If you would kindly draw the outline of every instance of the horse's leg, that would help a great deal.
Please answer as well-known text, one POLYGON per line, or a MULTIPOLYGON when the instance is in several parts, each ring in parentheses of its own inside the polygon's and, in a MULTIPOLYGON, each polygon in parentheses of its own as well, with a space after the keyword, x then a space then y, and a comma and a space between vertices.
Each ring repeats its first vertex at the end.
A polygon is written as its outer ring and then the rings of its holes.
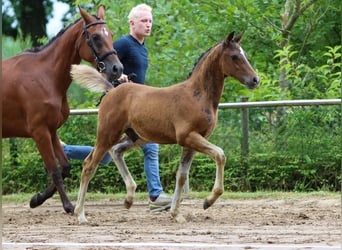
POLYGON ((62 175, 57 166, 55 154, 51 140, 51 136, 48 132, 42 133, 38 131, 32 135, 32 137, 36 143, 36 145, 42 157, 45 167, 53 182, 53 183, 49 185, 47 189, 41 194, 39 193, 32 197, 30 203, 30 207, 33 208, 38 206, 45 202, 45 200, 51 197, 57 191, 59 192, 63 205, 65 212, 73 214, 74 208, 67 196, 64 188, 62 175))
POLYGON ((88 187, 89 183, 97 168, 99 163, 105 154, 108 150, 108 148, 102 147, 98 144, 96 143, 93 150, 92 151, 87 157, 84 162, 81 178, 77 201, 75 209, 75 213, 78 217, 79 224, 83 224, 87 223, 87 220, 85 216, 84 207, 85 197, 88 187))
POLYGON ((177 171, 176 178, 176 184, 173 198, 170 211, 172 216, 176 219, 177 222, 182 223, 186 221, 184 217, 183 216, 179 214, 179 207, 181 199, 181 195, 185 184, 188 178, 190 167, 193 159, 196 152, 195 151, 188 148, 183 147, 182 150, 181 158, 179 166, 177 171))
POLYGON ((185 138, 183 146, 188 147, 196 151, 206 154, 212 158, 216 163, 216 176, 214 185, 211 194, 204 200, 203 208, 206 209, 210 207, 224 191, 224 170, 226 159, 224 152, 221 148, 211 143, 199 134, 195 132, 192 132, 185 138))
POLYGON ((131 175, 129 170, 124 160, 124 153, 128 150, 134 147, 140 146, 144 144, 145 143, 140 140, 138 140, 134 142, 127 136, 125 136, 121 141, 112 148, 109 152, 112 157, 114 162, 122 177, 125 183, 126 187, 127 194, 124 203, 125 208, 129 209, 132 206, 135 194, 135 191, 137 186, 134 180, 131 175))
MULTIPOLYGON (((52 141, 55 154, 62 168, 62 178, 65 179, 65 178, 70 176, 70 172, 71 166, 65 154, 58 138, 57 134, 54 134, 56 135, 52 137, 52 141)), ((30 205, 31 208, 34 208, 40 205, 45 202, 48 198, 52 197, 57 190, 55 184, 51 183, 45 191, 41 194, 39 193, 35 195, 31 198, 30 205)))
POLYGON ((71 176, 70 175, 71 165, 67 157, 64 152, 63 147, 57 135, 56 133, 54 137, 52 137, 53 149, 54 147, 56 157, 58 161, 61 166, 62 170, 62 178, 64 179, 71 176))
POLYGON ((43 193, 38 193, 33 196, 30 201, 30 207, 33 208, 37 207, 44 203, 45 201, 53 196, 57 190, 55 184, 53 183, 51 183, 46 189, 43 193))

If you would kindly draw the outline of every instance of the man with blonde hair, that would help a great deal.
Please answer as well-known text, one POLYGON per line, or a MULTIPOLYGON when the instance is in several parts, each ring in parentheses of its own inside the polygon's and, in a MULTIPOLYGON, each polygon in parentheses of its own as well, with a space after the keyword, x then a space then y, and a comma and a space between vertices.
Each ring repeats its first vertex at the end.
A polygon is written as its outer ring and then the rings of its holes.
MULTIPOLYGON (((151 7, 145 4, 139 4, 131 9, 128 18, 130 29, 130 33, 122 37, 114 42, 114 47, 117 51, 120 60, 124 67, 124 74, 122 75, 121 80, 128 80, 127 75, 134 73, 135 77, 131 80, 138 84, 145 84, 145 77, 148 66, 148 51, 144 44, 145 38, 146 37, 151 35, 152 25, 153 20, 151 7)), ((155 143, 148 143, 140 147, 142 148, 144 155, 144 169, 147 181, 147 185, 149 196, 149 206, 151 211, 161 211, 170 208, 171 204, 172 198, 163 192, 163 188, 160 181, 159 170, 159 158, 158 153, 159 149, 159 145, 155 143)))

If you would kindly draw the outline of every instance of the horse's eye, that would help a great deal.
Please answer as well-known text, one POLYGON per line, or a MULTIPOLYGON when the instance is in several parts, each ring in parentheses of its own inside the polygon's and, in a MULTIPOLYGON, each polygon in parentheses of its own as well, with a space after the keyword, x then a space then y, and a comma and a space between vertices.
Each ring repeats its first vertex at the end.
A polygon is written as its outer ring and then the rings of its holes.
POLYGON ((92 37, 93 42, 96 47, 100 49, 102 48, 102 39, 100 35, 98 34, 93 34, 92 37))
POLYGON ((92 35, 92 40, 95 42, 99 41, 101 39, 100 36, 101 35, 95 34, 92 35))
POLYGON ((233 61, 234 61, 238 60, 238 56, 236 55, 232 55, 231 57, 233 61))

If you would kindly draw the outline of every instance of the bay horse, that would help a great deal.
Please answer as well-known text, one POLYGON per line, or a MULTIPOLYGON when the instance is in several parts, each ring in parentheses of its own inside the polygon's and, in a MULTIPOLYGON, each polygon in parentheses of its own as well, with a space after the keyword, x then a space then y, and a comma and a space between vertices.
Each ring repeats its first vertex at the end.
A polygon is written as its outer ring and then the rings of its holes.
POLYGON ((93 150, 84 161, 75 213, 80 224, 87 223, 84 210, 85 195, 91 178, 95 172, 100 161, 106 152, 110 152, 126 184, 127 194, 125 198, 125 207, 130 208, 133 202, 136 186, 126 165, 123 156, 124 152, 134 147, 140 146, 148 142, 153 142, 161 144, 177 144, 181 146, 182 150, 180 162, 176 176, 176 184, 170 212, 177 222, 185 222, 184 218, 179 212, 179 208, 182 190, 187 178, 191 163, 196 152, 200 152, 209 155, 216 163, 216 176, 214 186, 211 193, 204 201, 203 208, 208 209, 224 191, 223 177, 226 158, 223 149, 211 143, 207 139, 212 133, 216 125, 218 117, 218 106, 223 91, 225 78, 229 76, 235 78, 252 90, 259 86, 259 78, 249 63, 245 54, 239 43, 242 35, 235 37, 233 31, 220 43, 211 48, 200 57, 188 79, 183 82, 168 87, 160 88, 131 83, 124 83, 115 88, 97 72, 90 67, 79 65, 72 66, 71 74, 74 80, 79 84, 94 91, 108 91, 99 107, 97 135, 96 142, 93 150))
POLYGON ((58 138, 57 129, 64 124, 68 117, 70 111, 67 99, 67 91, 72 81, 69 73, 72 64, 78 64, 83 60, 90 62, 96 68, 110 81, 117 79, 122 73, 123 67, 112 44, 113 35, 109 30, 104 19, 105 10, 103 6, 99 6, 97 15, 90 15, 83 9, 79 7, 81 18, 61 31, 52 39, 46 45, 25 51, 17 55, 2 61, 2 134, 2 138, 17 137, 33 138, 44 163, 44 167, 51 178, 52 182, 43 193, 38 193, 32 197, 30 204, 31 208, 37 207, 54 194, 57 190, 60 195, 64 210, 68 213, 74 213, 74 208, 66 194, 63 183, 64 178, 69 176, 71 167, 58 138), (57 162, 62 166, 60 172, 57 162))

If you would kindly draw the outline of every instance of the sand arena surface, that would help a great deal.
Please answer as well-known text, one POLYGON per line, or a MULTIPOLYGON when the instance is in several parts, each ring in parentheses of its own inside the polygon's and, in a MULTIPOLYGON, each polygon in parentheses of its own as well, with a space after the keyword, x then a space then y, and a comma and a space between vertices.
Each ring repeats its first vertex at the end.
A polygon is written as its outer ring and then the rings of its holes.
POLYGON ((249 199, 219 199, 209 210, 202 210, 203 199, 184 198, 180 208, 182 213, 187 220, 187 224, 178 224, 171 217, 170 212, 150 213, 146 201, 139 200, 134 203, 129 211, 124 208, 121 201, 107 199, 94 201, 86 201, 85 208, 89 225, 78 225, 77 218, 65 213, 57 196, 36 209, 30 209, 28 203, 5 203, 2 208, 3 220, 3 249, 46 249, 50 250, 63 249, 230 249, 280 249, 280 246, 289 246, 281 249, 339 249, 341 242, 341 198, 333 196, 318 197, 271 198, 249 199))

